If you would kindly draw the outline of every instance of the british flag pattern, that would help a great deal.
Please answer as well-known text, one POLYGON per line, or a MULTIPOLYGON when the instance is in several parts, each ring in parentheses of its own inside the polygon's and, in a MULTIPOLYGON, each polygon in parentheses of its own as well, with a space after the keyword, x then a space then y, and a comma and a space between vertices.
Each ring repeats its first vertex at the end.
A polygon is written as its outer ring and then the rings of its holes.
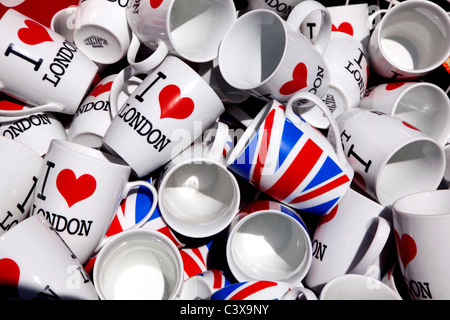
MULTIPOLYGON (((150 191, 144 187, 140 187, 136 192, 132 193, 124 200, 122 202, 118 209, 109 229, 106 235, 108 237, 123 231, 129 228, 144 218, 151 207, 154 200, 150 191)), ((185 246, 175 235, 162 218, 158 205, 157 204, 155 211, 146 223, 140 228, 155 230, 161 232, 174 242, 174 244, 180 249, 185 246)), ((150 178, 146 181, 152 183, 152 178, 150 178)))
POLYGON ((260 280, 256 281, 252 281, 240 282, 226 286, 224 288, 217 291, 211 295, 210 300, 279 300, 291 289, 288 284, 281 282, 260 280))
POLYGON ((325 136, 320 135, 321 141, 311 139, 311 135, 305 131, 317 130, 306 122, 300 117, 302 125, 298 126, 285 117, 283 104, 274 103, 260 126, 249 140, 244 150, 234 159, 229 159, 228 167, 235 173, 248 181, 268 195, 281 202, 293 208, 319 215, 324 215, 331 211, 349 187, 354 172, 345 172, 341 167, 334 153, 329 151, 332 146, 325 136))

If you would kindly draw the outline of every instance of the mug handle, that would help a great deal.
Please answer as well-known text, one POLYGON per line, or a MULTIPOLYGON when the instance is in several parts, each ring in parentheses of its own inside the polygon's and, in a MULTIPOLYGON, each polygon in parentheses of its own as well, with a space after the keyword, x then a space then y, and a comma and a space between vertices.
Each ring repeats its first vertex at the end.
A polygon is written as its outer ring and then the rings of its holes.
MULTIPOLYGON (((299 115, 293 111, 293 106, 294 102, 301 100, 307 100, 311 102, 316 106, 320 108, 330 122, 330 126, 329 128, 333 133, 334 141, 333 143, 335 147, 337 156, 341 163, 346 166, 350 169, 351 167, 346 158, 340 138, 340 132, 337 123, 335 119, 323 101, 316 95, 309 92, 304 92, 300 91, 295 93, 289 100, 286 105, 285 113, 287 118, 292 122, 297 125, 301 124, 303 123, 299 115)), ((307 104, 309 108, 311 104, 307 104)))
POLYGON ((288 291, 281 299, 282 300, 317 300, 317 296, 315 294, 312 290, 302 287, 295 287, 288 291), (302 299, 297 299, 299 298, 304 298, 302 299))
POLYGON ((368 16, 367 23, 367 27, 371 30, 375 28, 379 21, 379 19, 375 25, 374 24, 374 20, 380 15, 384 13, 388 12, 388 9, 382 9, 375 11, 375 12, 368 16))
POLYGON ((389 222, 385 219, 381 217, 375 217, 372 222, 377 222, 377 229, 370 245, 364 255, 354 268, 348 273, 353 274, 359 274, 363 275, 367 273, 367 268, 379 257, 388 240, 391 230, 391 226, 389 222))
POLYGON ((148 74, 160 64, 168 54, 169 51, 167 46, 164 42, 160 42, 157 49, 148 57, 142 61, 136 62, 136 57, 140 47, 141 43, 139 39, 135 33, 133 33, 130 45, 127 54, 127 60, 129 65, 118 74, 113 82, 110 93, 110 97, 111 117, 114 118, 118 113, 120 108, 118 105, 119 96, 124 85, 129 79, 138 74, 148 74))
POLYGON ((208 157, 215 160, 221 159, 223 156, 223 150, 228 140, 229 134, 229 129, 228 125, 220 121, 216 121, 216 124, 211 128, 206 131, 203 138, 203 144, 207 151, 208 157), (212 142, 210 141, 215 140, 212 142))
POLYGON ((0 110, 0 116, 9 117, 17 117, 28 116, 37 113, 44 112, 49 112, 64 113, 64 108, 62 105, 53 103, 49 103, 49 104, 42 105, 25 109, 21 110, 0 110))
MULTIPOLYGON (((155 210, 157 205, 157 201, 158 197, 156 188, 149 182, 141 180, 139 181, 128 182, 125 187, 122 193, 121 200, 126 199, 131 190, 140 187, 144 187, 150 190, 152 194, 153 198, 152 204, 149 210, 145 216, 141 220, 130 227, 122 231, 136 229, 142 227, 150 218, 153 214, 155 210)), ((97 252, 110 240, 116 237, 119 234, 115 234, 108 237, 104 237, 97 246, 94 252, 97 252)))
POLYGON ((326 49, 331 35, 332 25, 332 20, 331 15, 324 5, 316 1, 304 1, 296 5, 291 12, 286 20, 287 23, 291 26, 303 36, 300 31, 300 27, 304 20, 313 12, 317 10, 321 12, 322 17, 322 21, 321 26, 318 32, 316 40, 314 45, 321 55, 323 55, 326 49))

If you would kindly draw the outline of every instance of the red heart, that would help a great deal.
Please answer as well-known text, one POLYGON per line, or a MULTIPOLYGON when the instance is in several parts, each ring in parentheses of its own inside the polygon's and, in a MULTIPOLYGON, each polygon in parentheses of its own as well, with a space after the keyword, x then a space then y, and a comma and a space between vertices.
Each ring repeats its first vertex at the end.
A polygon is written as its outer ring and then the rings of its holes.
POLYGON ((161 119, 165 118, 182 119, 186 119, 191 115, 195 108, 193 100, 187 97, 181 98, 180 99, 181 91, 178 86, 174 85, 169 85, 162 89, 159 95, 159 101, 161 109, 161 119))
POLYGON ((0 110, 19 110, 23 110, 24 106, 23 104, 18 103, 6 100, 0 100, 0 110))
POLYGON ((99 85, 94 88, 89 95, 90 96, 92 96, 96 97, 103 93, 110 91, 113 83, 111 80, 111 82, 104 84, 105 85, 101 84, 99 85))
POLYGON ((20 268, 14 260, 8 258, 0 259, 0 297, 12 298, 17 296, 17 290, 19 282, 20 274, 20 268))
POLYGON ((154 9, 158 8, 161 4, 162 4, 163 0, 150 0, 150 6, 154 9))
POLYGON ((25 20, 25 24, 26 24, 28 28, 21 28, 18 32, 18 36, 23 43, 30 45, 36 45, 45 42, 49 41, 53 42, 53 40, 50 36, 46 28, 40 24, 34 21, 30 20, 25 20))
POLYGON ((392 83, 388 83, 386 86, 386 90, 389 91, 394 90, 404 85, 406 83, 404 82, 394 82, 392 83))
POLYGON ((413 238, 408 234, 404 234, 400 237, 397 231, 398 230, 394 230, 394 233, 398 251, 399 255, 399 257, 405 269, 409 262, 413 260, 417 253, 417 247, 415 242, 413 238))
POLYGON ((307 85, 307 68, 305 64, 303 63, 298 63, 295 68, 292 75, 293 79, 282 86, 279 92, 283 95, 289 95, 294 93, 306 87, 307 85))
POLYGON ((347 22, 344 22, 340 24, 339 27, 336 27, 333 23, 332 27, 332 31, 334 31, 346 33, 352 36, 353 36, 353 28, 351 24, 347 22))
POLYGON ((76 203, 85 199, 91 196, 94 192, 96 188, 96 181, 94 177, 88 174, 84 174, 77 179, 73 171, 69 169, 63 169, 58 175, 56 180, 56 184, 57 188, 68 204, 69 208, 76 203))
POLYGON ((413 129, 413 130, 422 131, 412 125, 405 121, 402 121, 403 125, 408 126, 406 127, 413 129))

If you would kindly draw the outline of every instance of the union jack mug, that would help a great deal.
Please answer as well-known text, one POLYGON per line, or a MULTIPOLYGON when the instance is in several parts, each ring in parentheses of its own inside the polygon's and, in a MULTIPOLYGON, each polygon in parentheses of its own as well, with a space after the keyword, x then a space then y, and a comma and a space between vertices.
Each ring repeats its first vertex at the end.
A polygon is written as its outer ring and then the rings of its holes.
POLYGON ((322 133, 305 121, 293 111, 295 101, 306 100, 312 102, 324 112, 330 122, 330 130, 339 136, 340 134, 335 120, 322 100, 310 92, 296 92, 285 106, 275 100, 267 104, 254 119, 231 151, 227 160, 228 168, 273 198, 293 208, 319 215, 324 215, 330 212, 336 205, 349 187, 354 173, 344 154, 340 140, 334 139, 334 145, 327 140, 322 133))

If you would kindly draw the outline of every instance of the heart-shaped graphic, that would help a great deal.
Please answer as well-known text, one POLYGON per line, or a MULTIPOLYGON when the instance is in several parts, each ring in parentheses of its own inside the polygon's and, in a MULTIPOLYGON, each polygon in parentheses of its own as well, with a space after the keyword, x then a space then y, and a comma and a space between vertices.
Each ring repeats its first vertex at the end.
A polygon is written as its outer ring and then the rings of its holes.
POLYGON ((113 83, 112 81, 105 84, 101 84, 97 86, 93 89, 89 95, 89 96, 93 96, 96 97, 103 93, 108 92, 110 91, 113 83))
POLYGON ((351 24, 347 22, 342 22, 337 28, 333 23, 332 27, 332 31, 334 31, 346 33, 352 36, 353 36, 353 28, 351 24))
POLYGON ((69 208, 76 203, 86 199, 90 197, 95 191, 97 183, 94 177, 88 174, 84 174, 77 179, 75 174, 72 170, 68 169, 63 169, 58 175, 56 181, 56 185, 58 190, 64 198, 68 204, 69 208))
POLYGON ((195 106, 193 100, 187 97, 180 98, 181 94, 181 90, 178 86, 171 84, 162 89, 159 95, 159 101, 161 109, 161 119, 165 118, 182 119, 186 119, 191 115, 194 110, 195 106))
POLYGON ((23 3, 26 0, 0 0, 0 4, 4 5, 6 7, 14 7, 19 5, 23 3))
POLYGON ((391 82, 393 83, 388 83, 386 86, 386 90, 389 91, 394 90, 404 85, 406 83, 404 82, 391 82))
POLYGON ((409 128, 417 131, 422 131, 420 130, 409 123, 405 121, 402 121, 403 125, 404 125, 409 128))
POLYGON ((158 8, 161 4, 162 4, 163 0, 150 0, 150 6, 154 9, 158 8))
POLYGON ((53 42, 53 40, 50 36, 46 28, 40 24, 34 21, 30 20, 25 20, 25 24, 27 25, 27 28, 21 28, 18 32, 18 36, 23 43, 30 45, 36 45, 41 43, 50 41, 53 42))
POLYGON ((0 110, 7 110, 12 111, 23 110, 24 106, 24 104, 21 104, 16 102, 5 100, 0 100, 0 110))
POLYGON ((405 268, 415 257, 417 253, 417 247, 415 242, 413 238, 408 234, 404 234, 400 237, 397 231, 398 230, 394 230, 394 233, 398 251, 399 255, 399 257, 404 267, 405 268))
POLYGON ((20 268, 14 260, 8 258, 0 259, 0 297, 13 298, 17 296, 17 290, 19 282, 20 274, 20 268))
POLYGON ((292 76, 293 78, 294 79, 284 84, 280 89, 280 94, 285 95, 289 95, 294 93, 306 87, 307 85, 307 68, 305 64, 304 63, 300 63, 295 66, 292 76))

